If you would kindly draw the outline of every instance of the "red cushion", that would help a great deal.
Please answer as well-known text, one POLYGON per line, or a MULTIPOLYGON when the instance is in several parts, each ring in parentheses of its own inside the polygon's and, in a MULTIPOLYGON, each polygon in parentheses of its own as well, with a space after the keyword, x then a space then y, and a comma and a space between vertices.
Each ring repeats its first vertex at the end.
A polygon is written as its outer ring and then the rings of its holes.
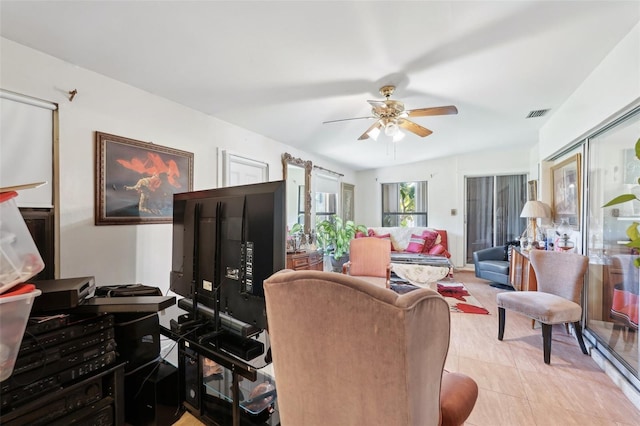
POLYGON ((410 240, 410 241, 405 250, 405 251, 413 253, 420 253, 422 252, 425 245, 425 239, 422 235, 418 235, 412 234, 410 240))
POLYGON ((425 241, 424 246, 422 252, 427 253, 434 246, 439 234, 435 231, 430 230, 427 230, 423 231, 422 236, 423 237, 425 241))
POLYGON ((369 236, 364 233, 365 232, 358 231, 357 233, 356 231, 355 238, 361 238, 369 236))
POLYGON ((441 238, 440 244, 441 244, 444 246, 445 250, 448 250, 447 231, 445 230, 440 230, 436 229, 441 238))

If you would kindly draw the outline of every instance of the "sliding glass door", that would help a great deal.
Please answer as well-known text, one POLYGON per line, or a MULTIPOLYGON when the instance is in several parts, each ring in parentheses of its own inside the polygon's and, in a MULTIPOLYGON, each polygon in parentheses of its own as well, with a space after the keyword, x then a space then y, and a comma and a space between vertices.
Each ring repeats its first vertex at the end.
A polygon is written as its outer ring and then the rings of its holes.
POLYGON ((635 222, 640 224, 640 201, 629 201, 609 207, 601 207, 608 201, 622 194, 633 194, 640 199, 640 162, 635 155, 635 144, 640 135, 640 109, 615 123, 605 130, 588 139, 587 183, 588 187, 587 210, 587 236, 586 253, 590 259, 587 287, 586 325, 585 329, 595 337, 596 343, 615 364, 622 365, 621 372, 629 379, 638 383, 640 367, 638 337, 638 314, 640 310, 639 284, 640 280, 638 267, 634 263, 640 257, 637 249, 626 246, 629 240, 627 229, 635 222))
POLYGON ((526 200, 526 186, 527 178, 525 174, 518 175, 466 177, 466 263, 473 263, 472 253, 477 250, 504 244, 508 241, 516 240, 526 227, 526 219, 519 217, 526 200))

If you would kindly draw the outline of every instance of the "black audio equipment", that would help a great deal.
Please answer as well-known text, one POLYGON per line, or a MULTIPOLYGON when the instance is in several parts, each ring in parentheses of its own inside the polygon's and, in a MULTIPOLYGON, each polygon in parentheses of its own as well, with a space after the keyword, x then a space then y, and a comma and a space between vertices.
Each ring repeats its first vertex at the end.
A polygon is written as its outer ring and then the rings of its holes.
POLYGON ((178 361, 183 363, 184 373, 184 381, 183 386, 185 403, 189 404, 195 411, 199 411, 201 407, 201 384, 202 372, 198 353, 190 348, 185 347, 183 352, 178 355, 182 358, 178 361))
POLYGON ((99 356, 115 351, 116 347, 115 340, 111 339, 104 342, 68 354, 51 363, 47 363, 46 368, 40 369, 34 369, 18 374, 14 374, 2 384, 2 390, 3 392, 23 386, 27 384, 35 382, 46 376, 51 376, 61 371, 83 363, 99 356))
POLYGON ((126 297, 94 297, 88 300, 83 304, 77 307, 73 312, 84 313, 102 313, 106 312, 111 313, 129 313, 152 312, 158 312, 167 308, 175 304, 176 300, 175 296, 128 296, 126 297))
MULTIPOLYGON (((0 398, 2 411, 10 407, 14 408, 30 401, 46 392, 60 389, 62 385, 71 381, 85 376, 92 372, 111 364, 115 362, 116 358, 116 352, 112 351, 62 371, 56 374, 45 377, 35 381, 27 385, 5 391, 4 386, 0 398)), ((4 385, 6 381, 1 384, 4 385)))
POLYGON ((114 320, 115 338, 118 345, 118 361, 126 361, 125 371, 131 371, 151 361, 156 360, 159 356, 160 350, 159 318, 157 312, 129 314, 119 313, 114 314, 114 320))
POLYGON ((34 350, 39 350, 89 334, 114 326, 114 320, 112 315, 100 315, 98 316, 85 317, 76 321, 65 327, 33 337, 34 336, 25 335, 22 341, 19 352, 19 357, 34 350))
POLYGON ((55 393, 55 398, 43 405, 11 421, 3 422, 3 426, 14 426, 28 424, 32 426, 48 425, 51 421, 68 414, 76 410, 97 402, 103 398, 102 378, 96 377, 79 387, 75 388, 61 390, 55 393))
POLYGON ((25 332, 27 334, 36 335, 63 327, 67 325, 69 320, 69 314, 57 314, 59 315, 37 316, 30 316, 25 332))
POLYGON ((135 371, 125 375, 125 419, 128 424, 135 425, 142 425, 167 426, 176 422, 181 414, 178 383, 178 372, 177 368, 163 361, 153 361, 135 371))
POLYGON ((68 415, 48 424, 51 426, 66 426, 70 425, 79 426, 109 426, 114 424, 113 408, 114 400, 110 397, 105 397, 96 403, 72 412, 68 415))
POLYGON ((74 308, 83 304, 95 294, 95 279, 91 275, 90 277, 81 277, 53 280, 33 281, 36 287, 42 291, 41 295, 35 299, 33 303, 32 312, 36 312, 57 311, 74 308))
MULTIPOLYGON (((216 339, 219 347, 225 351, 247 361, 251 360, 264 353, 264 344, 252 338, 245 338, 230 334, 220 334, 216 339)), ((214 345, 211 341, 210 345, 214 345)))
MULTIPOLYGON (((253 325, 242 322, 220 311, 219 315, 221 327, 230 333, 238 335, 242 337, 251 337, 261 332, 261 329, 253 325)), ((210 320, 215 318, 215 310, 201 304, 197 304, 198 314, 210 320)), ((193 301, 189 298, 183 298, 178 301, 178 307, 190 312, 193 310, 193 301)))
POLYGON ((83 350, 110 340, 114 339, 115 333, 113 328, 108 328, 85 336, 38 351, 18 356, 12 375, 17 375, 44 365, 49 365, 74 352, 83 350))

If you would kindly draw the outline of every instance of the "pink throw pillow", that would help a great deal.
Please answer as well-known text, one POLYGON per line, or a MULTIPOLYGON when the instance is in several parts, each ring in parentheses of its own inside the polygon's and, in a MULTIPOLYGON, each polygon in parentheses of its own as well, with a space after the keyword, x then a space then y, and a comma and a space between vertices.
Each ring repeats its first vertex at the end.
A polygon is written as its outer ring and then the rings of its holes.
POLYGON ((422 232, 422 239, 423 237, 425 241, 424 246, 422 251, 425 253, 429 253, 429 249, 430 250, 437 244, 436 241, 439 236, 439 235, 436 231, 426 230, 422 232))
POLYGON ((374 237, 375 235, 375 233, 373 229, 369 228, 368 229, 368 236, 370 237, 374 237))
POLYGON ((412 234, 410 240, 410 241, 405 251, 413 253, 420 253, 422 252, 425 245, 425 239, 423 236, 419 235, 412 234))
POLYGON ((367 236, 364 232, 358 231, 357 233, 356 231, 355 238, 360 238, 367 237, 367 236))

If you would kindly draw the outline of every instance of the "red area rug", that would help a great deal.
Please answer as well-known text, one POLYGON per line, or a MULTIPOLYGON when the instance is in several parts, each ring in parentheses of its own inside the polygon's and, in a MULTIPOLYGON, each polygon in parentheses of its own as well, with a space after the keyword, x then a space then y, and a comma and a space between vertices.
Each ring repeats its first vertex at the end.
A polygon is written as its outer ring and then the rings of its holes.
POLYGON ((489 311, 482 306, 475 297, 469 293, 463 283, 452 281, 439 281, 437 284, 437 290, 445 299, 449 304, 451 312, 456 312, 482 314, 489 314, 489 311))

